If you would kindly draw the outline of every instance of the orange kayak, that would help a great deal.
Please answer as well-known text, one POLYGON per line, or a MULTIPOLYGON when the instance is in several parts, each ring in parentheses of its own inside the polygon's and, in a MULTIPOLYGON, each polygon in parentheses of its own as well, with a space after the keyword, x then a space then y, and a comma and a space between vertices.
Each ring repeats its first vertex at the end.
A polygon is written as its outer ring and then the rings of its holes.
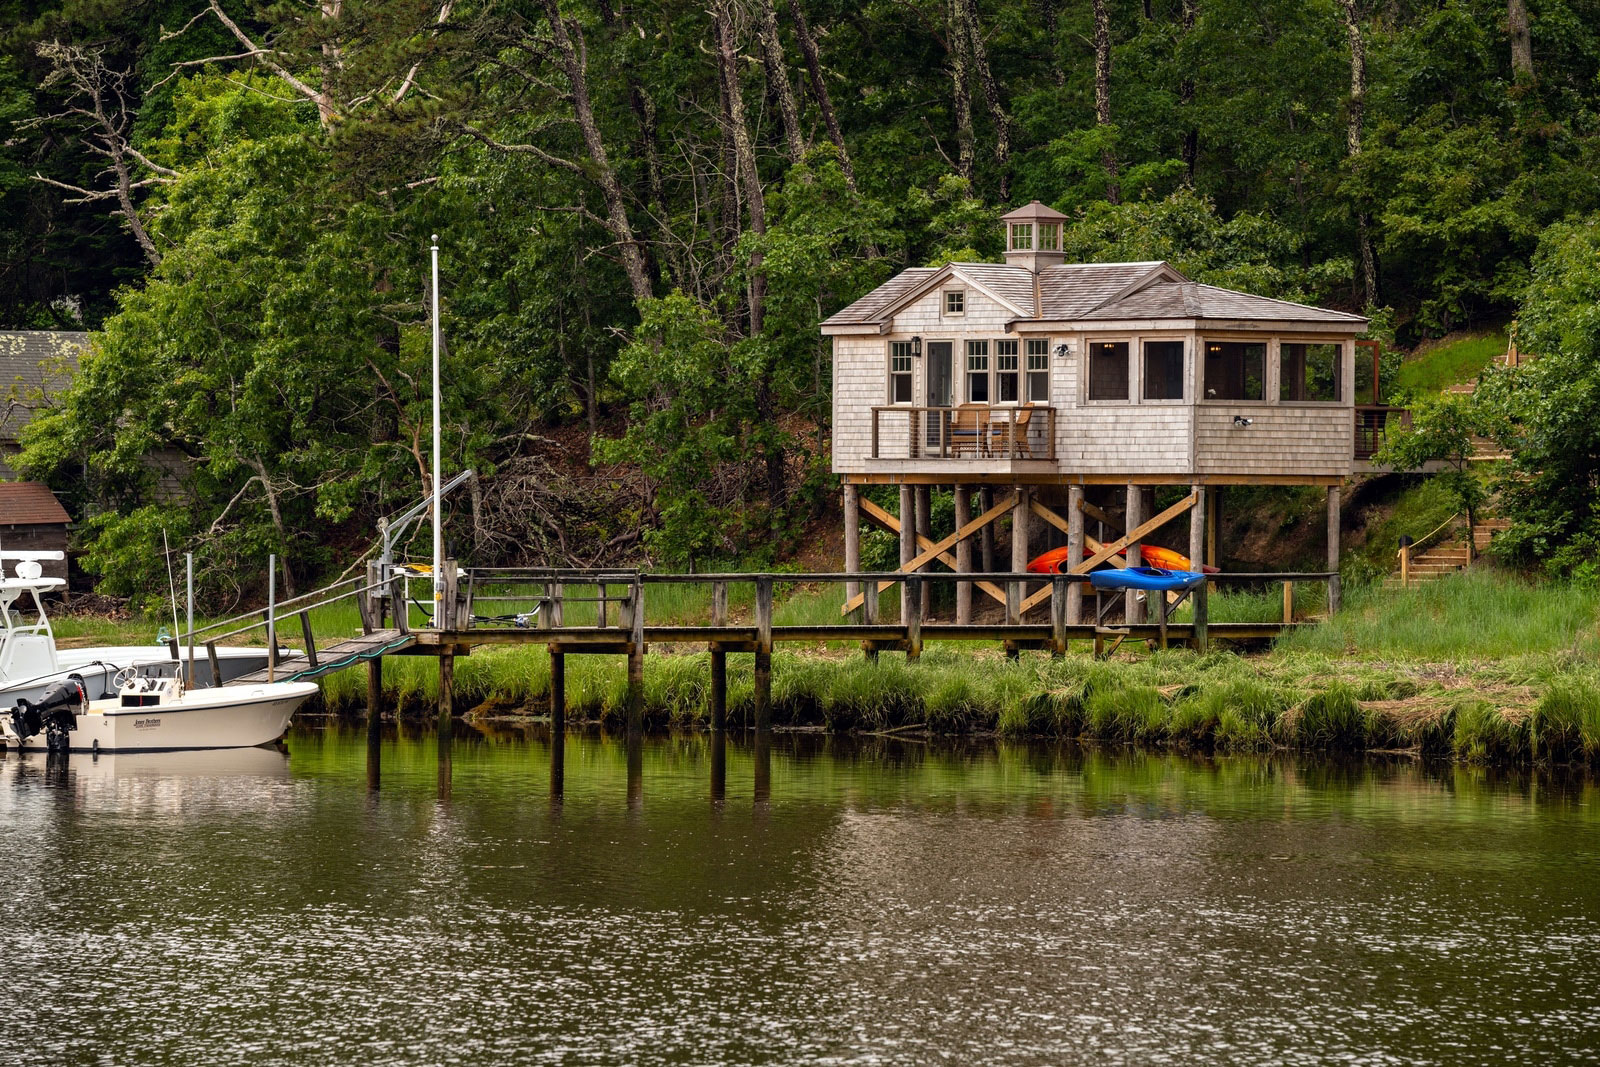
MULTIPOLYGON (((1153 545, 1142 545, 1141 552, 1144 564, 1152 567, 1174 571, 1189 571, 1193 569, 1187 557, 1173 550, 1153 545)), ((1028 563, 1027 571, 1035 573, 1060 573, 1067 564, 1068 549, 1064 546, 1042 554, 1028 563)), ((1217 568, 1204 566, 1198 569, 1204 573, 1217 573, 1217 568)), ((1123 549, 1118 555, 1126 555, 1123 549)))

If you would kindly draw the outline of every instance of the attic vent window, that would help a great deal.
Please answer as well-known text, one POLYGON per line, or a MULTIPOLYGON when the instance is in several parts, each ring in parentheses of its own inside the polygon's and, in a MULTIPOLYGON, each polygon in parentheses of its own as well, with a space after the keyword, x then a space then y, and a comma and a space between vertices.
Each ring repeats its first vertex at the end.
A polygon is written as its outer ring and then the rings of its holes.
POLYGON ((945 291, 944 298, 944 314, 951 316, 959 316, 964 314, 965 306, 965 292, 960 290, 945 291))

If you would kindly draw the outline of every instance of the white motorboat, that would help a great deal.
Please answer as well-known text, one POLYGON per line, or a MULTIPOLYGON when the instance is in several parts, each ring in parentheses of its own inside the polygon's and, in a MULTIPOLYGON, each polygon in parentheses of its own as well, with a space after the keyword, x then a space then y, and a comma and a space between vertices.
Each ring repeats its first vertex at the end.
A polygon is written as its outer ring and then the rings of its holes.
MULTIPOLYGON (((0 573, 0 712, 8 709, 21 699, 37 700, 50 685, 69 677, 77 677, 91 698, 115 695, 114 677, 122 667, 142 667, 145 673, 178 673, 181 663, 173 658, 171 649, 154 646, 96 646, 74 649, 59 649, 43 601, 44 594, 58 591, 66 585, 63 579, 42 577, 40 561, 62 559, 62 552, 0 552, 0 568, 7 561, 16 561, 14 578, 0 573)), ((217 648, 218 665, 223 682, 263 669, 267 664, 266 648, 217 648)), ((197 687, 212 684, 209 654, 202 654, 194 660, 192 675, 197 687)), ((280 649, 280 658, 299 654, 280 649)))
POLYGON ((283 736, 296 709, 319 690, 313 682, 279 682, 185 690, 181 676, 156 677, 134 668, 122 668, 116 676, 116 696, 92 701, 76 678, 58 682, 36 701, 20 700, 0 720, 0 742, 19 751, 84 751, 96 753, 242 748, 267 744, 283 736))

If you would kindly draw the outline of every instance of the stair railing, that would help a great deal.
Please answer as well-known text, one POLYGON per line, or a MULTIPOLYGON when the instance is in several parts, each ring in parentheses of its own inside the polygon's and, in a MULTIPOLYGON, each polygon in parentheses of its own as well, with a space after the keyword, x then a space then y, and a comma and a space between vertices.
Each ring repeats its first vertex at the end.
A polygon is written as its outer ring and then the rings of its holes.
POLYGON ((1409 585, 1411 565, 1415 558, 1436 543, 1440 536, 1462 518, 1463 512, 1457 512, 1421 538, 1408 541, 1403 538, 1398 553, 1402 587, 1409 585))

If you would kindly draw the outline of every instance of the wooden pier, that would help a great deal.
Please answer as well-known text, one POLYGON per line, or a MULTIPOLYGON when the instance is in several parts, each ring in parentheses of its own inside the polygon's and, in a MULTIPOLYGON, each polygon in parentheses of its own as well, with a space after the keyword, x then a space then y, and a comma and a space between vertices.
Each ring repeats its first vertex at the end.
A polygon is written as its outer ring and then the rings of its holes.
POLYGON ((1154 649, 1177 645, 1204 651, 1214 643, 1270 640, 1295 625, 1292 593, 1296 582, 1337 583, 1336 572, 1217 574, 1189 594, 1150 597, 1146 606, 1154 621, 1107 619, 1126 607, 1123 592, 1095 594, 1085 574, 879 572, 666 574, 522 568, 463 568, 447 563, 440 610, 433 612, 413 594, 413 583, 432 594, 432 579, 424 567, 370 565, 368 575, 181 636, 184 643, 214 657, 217 642, 265 629, 271 635, 268 667, 229 684, 307 679, 363 664, 367 667, 369 721, 376 724, 382 707, 382 659, 396 655, 429 655, 439 659, 439 725, 447 736, 454 711, 454 660, 479 645, 542 645, 551 655, 550 711, 554 725, 565 724, 565 658, 570 655, 617 655, 628 657, 628 731, 635 734, 643 728, 645 656, 664 646, 693 646, 710 651, 711 726, 720 730, 726 726, 728 653, 754 654, 754 728, 760 733, 771 729, 771 655, 781 644, 849 643, 872 659, 889 651, 917 660, 929 641, 999 644, 1012 657, 1024 650, 1044 650, 1063 657, 1077 640, 1101 657, 1142 641, 1154 649), (1283 585, 1284 617, 1251 622, 1209 622, 1209 589, 1215 585, 1270 585, 1283 585), (996 621, 958 622, 928 614, 924 590, 939 584, 972 587, 1001 590, 1008 609, 996 621), (840 586, 841 621, 784 625, 775 621, 775 598, 780 587, 840 586), (312 631, 311 611, 353 598, 363 631, 319 646, 312 631), (671 586, 676 604, 650 622, 651 589, 663 593, 671 586), (282 636, 298 633, 304 654, 285 658, 282 636), (1189 621, 1171 621, 1186 598, 1192 605, 1189 621), (1070 623, 1069 602, 1095 621, 1070 623), (885 601, 901 606, 894 621, 880 617, 885 601), (742 606, 738 619, 730 609, 730 590, 742 606))

